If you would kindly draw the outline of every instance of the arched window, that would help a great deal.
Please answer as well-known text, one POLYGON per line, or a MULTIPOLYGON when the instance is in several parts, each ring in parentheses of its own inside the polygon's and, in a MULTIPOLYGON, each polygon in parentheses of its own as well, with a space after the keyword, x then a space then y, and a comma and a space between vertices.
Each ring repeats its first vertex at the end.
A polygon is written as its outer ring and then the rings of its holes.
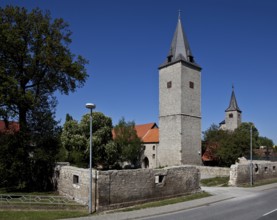
POLYGON ((142 162, 142 168, 148 168, 149 166, 149 161, 147 157, 145 157, 142 162))

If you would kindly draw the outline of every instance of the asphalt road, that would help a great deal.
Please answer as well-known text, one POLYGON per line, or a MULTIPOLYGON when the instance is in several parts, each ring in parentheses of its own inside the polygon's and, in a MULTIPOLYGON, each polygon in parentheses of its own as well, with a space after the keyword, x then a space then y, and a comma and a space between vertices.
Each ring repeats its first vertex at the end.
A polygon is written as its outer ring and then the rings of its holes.
POLYGON ((109 213, 100 213, 97 215, 75 218, 73 220, 120 220, 139 219, 150 220, 159 219, 163 220, 167 219, 198 220, 226 220, 230 219, 235 220, 277 220, 277 183, 276 183, 250 188, 230 187, 202 187, 203 190, 213 195, 213 196, 203 198, 175 204, 152 208, 131 211, 129 212, 120 212, 120 211, 109 213))
POLYGON ((265 191, 257 192, 253 192, 243 196, 244 197, 237 197, 229 200, 223 201, 216 203, 187 210, 170 213, 147 218, 142 218, 144 219, 155 220, 153 219, 166 220, 205 220, 268 220, 277 220, 277 189, 271 189, 265 191))

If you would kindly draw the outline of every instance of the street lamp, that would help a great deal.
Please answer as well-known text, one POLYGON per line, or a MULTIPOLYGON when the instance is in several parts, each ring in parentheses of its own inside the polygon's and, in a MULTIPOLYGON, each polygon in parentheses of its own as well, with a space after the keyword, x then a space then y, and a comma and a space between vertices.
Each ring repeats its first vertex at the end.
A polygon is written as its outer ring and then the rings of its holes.
POLYGON ((86 108, 90 109, 90 151, 89 168, 89 178, 90 176, 89 185, 89 214, 93 213, 92 212, 92 111, 96 106, 96 105, 91 103, 87 103, 86 106, 86 108))
POLYGON ((254 185, 253 184, 253 167, 252 163, 253 165, 252 160, 252 124, 250 127, 250 186, 254 185))

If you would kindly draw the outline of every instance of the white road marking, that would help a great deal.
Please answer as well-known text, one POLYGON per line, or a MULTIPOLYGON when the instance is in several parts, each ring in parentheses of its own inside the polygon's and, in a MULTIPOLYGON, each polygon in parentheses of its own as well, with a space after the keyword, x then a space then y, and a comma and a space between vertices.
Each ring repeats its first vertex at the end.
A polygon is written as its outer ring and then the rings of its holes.
POLYGON ((277 211, 277 209, 275 209, 269 212, 264 214, 263 216, 269 215, 270 214, 276 211, 277 211))

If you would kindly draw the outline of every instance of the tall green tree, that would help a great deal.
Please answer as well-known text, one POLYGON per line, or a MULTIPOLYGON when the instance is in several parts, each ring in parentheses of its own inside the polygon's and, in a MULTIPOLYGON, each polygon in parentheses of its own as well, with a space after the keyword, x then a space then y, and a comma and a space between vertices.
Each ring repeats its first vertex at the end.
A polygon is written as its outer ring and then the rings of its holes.
POLYGON ((233 131, 223 130, 219 129, 217 126, 213 125, 208 129, 204 132, 203 141, 206 144, 216 143, 217 147, 214 152, 220 166, 229 166, 235 163, 238 158, 244 156, 249 158, 250 146, 250 129, 252 126, 252 138, 253 148, 259 147, 258 143, 259 133, 256 127, 251 123, 242 123, 238 128, 233 131))
MULTIPOLYGON (((103 113, 99 112, 93 112, 92 115, 92 140, 93 146, 92 150, 93 158, 93 162, 94 166, 100 165, 103 166, 107 166, 108 164, 106 150, 106 146, 111 140, 112 142, 112 122, 111 118, 104 115, 103 113)), ((83 133, 86 137, 88 141, 87 142, 87 146, 89 146, 90 130, 90 114, 85 114, 82 118, 81 123, 80 121, 80 126, 83 133)), ((87 154, 87 162, 89 158, 89 154, 87 154)), ((89 150, 86 151, 89 152, 89 150)))
POLYGON ((135 124, 133 121, 129 122, 126 122, 124 118, 119 121, 119 122, 114 128, 115 137, 114 140, 116 146, 117 146, 119 153, 121 162, 128 162, 134 165, 138 165, 139 163, 142 151, 142 142, 140 138, 137 135, 135 128, 135 124))
POLYGON ((260 136, 258 139, 259 146, 263 146, 269 149, 272 149, 274 145, 273 141, 270 139, 266 137, 260 136))
POLYGON ((86 167, 88 163, 86 163, 87 161, 86 160, 87 156, 85 156, 87 152, 87 146, 88 142, 87 138, 83 133, 80 127, 79 123, 70 116, 71 118, 65 122, 62 130, 61 139, 62 146, 65 150, 66 155, 64 159, 74 165, 76 165, 80 167, 86 167))
POLYGON ((84 66, 87 62, 83 57, 79 56, 75 58, 75 55, 70 52, 69 45, 71 42, 71 32, 67 23, 60 19, 52 19, 49 10, 45 14, 39 9, 35 9, 28 13, 27 9, 18 7, 8 6, 5 8, 0 8, 0 57, 1 61, 0 66, 0 107, 1 117, 8 118, 18 117, 20 125, 20 130, 24 132, 30 128, 28 125, 27 116, 33 110, 42 102, 46 102, 51 103, 54 97, 53 95, 56 90, 67 95, 70 92, 74 92, 76 88, 82 86, 87 78, 87 74, 84 66))
MULTIPOLYGON (((80 167, 88 167, 89 160, 90 132, 90 114, 85 114, 79 123, 70 116, 63 126, 63 129, 61 137, 61 141, 63 146, 67 152, 67 160, 71 163, 80 167)), ((106 167, 109 165, 111 156, 108 156, 107 149, 110 149, 112 144, 112 119, 99 112, 92 112, 92 144, 93 142, 92 151, 92 159, 93 166, 100 166, 106 167)))
POLYGON ((67 23, 62 19, 52 19, 49 11, 44 13, 39 9, 35 9, 29 12, 24 8, 9 6, 0 9, 0 113, 0 119, 11 120, 18 120, 20 127, 20 131, 16 134, 3 138, 7 141, 1 145, 0 155, 3 159, 8 151, 15 147, 18 154, 14 154, 5 161, 11 166, 2 168, 0 175, 18 176, 15 182, 6 182, 7 185, 16 185, 20 188, 35 188, 43 190, 49 187, 49 176, 55 160, 55 155, 59 146, 59 139, 60 131, 54 118, 55 114, 56 100, 54 93, 58 91, 66 95, 70 92, 74 92, 77 88, 83 86, 88 76, 85 69, 86 60, 80 56, 76 56, 70 51, 69 46, 71 42, 71 32, 67 23), (21 169, 15 169, 16 166, 21 169))

